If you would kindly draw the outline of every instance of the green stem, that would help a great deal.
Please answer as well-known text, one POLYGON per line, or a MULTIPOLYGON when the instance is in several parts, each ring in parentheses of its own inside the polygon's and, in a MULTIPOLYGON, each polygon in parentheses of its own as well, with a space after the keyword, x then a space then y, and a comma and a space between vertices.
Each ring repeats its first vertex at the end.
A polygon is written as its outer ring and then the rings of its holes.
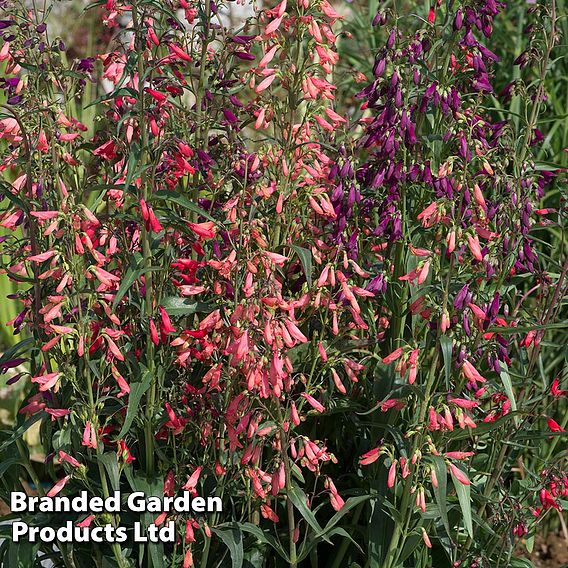
POLYGON ((297 554, 296 543, 294 538, 296 530, 295 518, 293 504, 288 496, 291 491, 292 487, 291 483, 292 479, 291 468, 288 455, 289 441, 288 436, 283 427, 283 417, 279 402, 277 400, 276 405, 276 413, 280 429, 281 442, 282 446, 281 457, 283 461, 285 472, 285 484, 287 496, 286 500, 287 510, 288 529, 290 568, 297 568, 297 554))

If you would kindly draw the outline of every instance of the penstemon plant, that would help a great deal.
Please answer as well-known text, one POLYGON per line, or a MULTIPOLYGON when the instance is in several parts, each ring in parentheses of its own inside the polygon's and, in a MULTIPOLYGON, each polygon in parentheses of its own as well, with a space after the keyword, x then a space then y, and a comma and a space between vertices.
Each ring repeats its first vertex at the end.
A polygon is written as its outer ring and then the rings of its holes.
POLYGON ((317 566, 352 567, 531 566, 517 557, 519 540, 530 550, 538 529, 561 511, 568 494, 564 437, 566 426, 565 298, 568 287, 562 167, 539 159, 550 69, 556 60, 562 22, 556 1, 522 7, 531 24, 523 53, 516 54, 517 78, 498 95, 491 86, 501 60, 490 44, 506 5, 499 2, 453 2, 414 6, 389 2, 348 7, 321 0, 301 0, 256 6, 237 25, 227 23, 235 2, 194 1, 104 0, 87 7, 101 18, 109 44, 104 52, 71 60, 64 42, 50 33, 50 9, 4 0, 1 24, 4 101, 0 113, 3 270, 17 286, 9 298, 19 307, 8 325, 22 338, 0 356, 0 368, 26 392, 13 427, 0 437, 3 500, 22 487, 43 496, 123 496, 121 512, 11 514, 35 527, 125 528, 126 542, 17 540, 3 525, 0 557, 5 565, 34 566, 47 559, 63 567, 317 566), (160 498, 182 494, 219 497, 223 509, 207 513, 161 509, 139 513, 126 509, 127 495, 137 492, 160 498), (137 542, 136 526, 176 527, 173 542, 137 542), (23 435, 40 426, 42 469, 32 459, 23 435), (372 45, 369 53, 348 51, 356 41, 372 45))

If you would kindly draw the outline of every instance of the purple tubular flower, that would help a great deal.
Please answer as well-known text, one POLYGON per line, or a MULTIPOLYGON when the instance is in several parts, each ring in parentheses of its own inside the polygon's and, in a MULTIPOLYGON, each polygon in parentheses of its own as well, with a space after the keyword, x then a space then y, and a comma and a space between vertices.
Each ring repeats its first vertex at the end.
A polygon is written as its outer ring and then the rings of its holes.
POLYGON ((227 109, 223 109, 223 114, 228 122, 232 124, 236 124, 238 121, 237 117, 235 115, 231 110, 227 109))
POLYGON ((25 373, 19 373, 17 374, 6 381, 6 385, 10 386, 10 385, 14 384, 18 381, 23 377, 25 373))
POLYGON ((243 108, 244 106, 242 102, 234 95, 230 95, 229 98, 230 102, 235 106, 239 108, 243 108))
POLYGON ((463 22, 463 13, 461 9, 459 9, 456 13, 454 19, 453 26, 456 31, 460 30, 462 28, 463 22))
POLYGON ((456 309, 461 310, 465 307, 469 290, 469 284, 465 284, 458 293, 455 298, 453 304, 456 309))
POLYGON ((18 359, 14 359, 3 362, 5 363, 0 364, 0 372, 3 373, 9 369, 17 367, 26 361, 25 359, 21 358, 16 358, 18 359))
POLYGON ((237 44, 244 45, 248 43, 258 36, 254 35, 239 35, 231 38, 231 42, 232 41, 237 44))
POLYGON ((255 60, 255 55, 249 52, 239 51, 235 51, 234 54, 235 55, 239 58, 243 60, 247 60, 250 61, 255 60))
POLYGON ((368 291, 374 293, 385 293, 387 286, 383 273, 380 273, 370 281, 365 288, 368 291))

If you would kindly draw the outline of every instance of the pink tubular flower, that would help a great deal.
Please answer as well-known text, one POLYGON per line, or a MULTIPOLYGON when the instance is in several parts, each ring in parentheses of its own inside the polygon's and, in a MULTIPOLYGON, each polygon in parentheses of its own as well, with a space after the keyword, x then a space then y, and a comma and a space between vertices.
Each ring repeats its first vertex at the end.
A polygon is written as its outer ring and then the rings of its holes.
POLYGON ((292 401, 290 405, 290 418, 295 426, 297 426, 300 424, 300 420, 295 403, 292 401))
POLYGON ((130 393, 130 388, 128 384, 124 378, 120 373, 114 364, 111 363, 111 371, 113 376, 117 382, 120 389, 120 391, 117 397, 120 398, 125 395, 130 393))
POLYGON ((423 540, 425 544, 428 548, 432 548, 432 545, 429 537, 424 527, 421 527, 422 535, 423 540))
POLYGON ((332 377, 335 385, 339 392, 343 394, 346 394, 346 389, 335 369, 332 368, 331 371, 332 377))
POLYGON ((61 373, 57 372, 49 373, 49 374, 32 377, 31 381, 40 385, 39 390, 42 392, 49 390, 56 386, 61 373))
POLYGON ((362 455, 359 460, 359 465, 369 465, 373 463, 378 460, 381 454, 381 447, 377 447, 362 455))
POLYGON ((89 527, 94 519, 95 519, 95 516, 93 515, 88 515, 86 518, 79 522, 78 522, 76 526, 81 527, 89 527))
POLYGON ((187 481, 183 487, 184 490, 189 490, 194 498, 197 494, 195 489, 199 479, 201 473, 203 469, 203 466, 198 466, 194 471, 187 481))
POLYGON ((472 456, 475 455, 475 452, 449 451, 451 452, 446 452, 445 456, 452 459, 462 460, 472 456))
POLYGON ((390 489, 394 486, 396 478, 397 466, 398 462, 396 461, 397 460, 393 461, 389 469, 387 483, 387 485, 390 489))
POLYGON ((305 393, 301 393, 301 395, 317 412, 322 413, 325 411, 325 407, 313 397, 310 395, 304 392, 305 393))
POLYGON ((462 367, 462 371, 466 378, 474 382, 486 382, 486 379, 482 376, 480 374, 473 366, 468 360, 464 360, 462 367))
POLYGON ((84 433, 83 431, 82 445, 96 449, 97 447, 97 439, 96 432, 92 425, 90 421, 88 421, 85 426, 84 433))
POLYGON ((264 36, 268 36, 276 31, 280 26, 282 22, 284 16, 280 16, 271 22, 266 28, 264 32, 264 36))
POLYGON ((450 470, 452 474, 461 484, 466 485, 470 485, 471 483, 467 475, 459 468, 452 463, 450 463, 449 466, 450 470))
POLYGON ((71 476, 67 475, 58 481, 47 493, 47 497, 53 497, 59 493, 65 486, 69 480, 71 476))
POLYGON ((260 93, 268 88, 272 83, 276 77, 276 75, 272 74, 263 79, 259 85, 255 88, 256 93, 260 93))
POLYGON ((467 399, 457 398, 449 398, 448 401, 449 402, 456 405, 457 406, 464 409, 471 409, 475 408, 479 406, 479 402, 467 399))
POLYGON ((81 466, 80 462, 65 452, 61 450, 59 452, 59 458, 61 462, 66 462, 76 468, 81 466))
POLYGON ((389 364, 395 361, 400 358, 404 351, 404 350, 401 346, 387 356, 382 359, 382 363, 389 364))
POLYGON ((467 238, 469 247, 471 252, 475 259, 479 261, 483 260, 483 256, 481 250, 479 240, 477 235, 468 235, 467 238))

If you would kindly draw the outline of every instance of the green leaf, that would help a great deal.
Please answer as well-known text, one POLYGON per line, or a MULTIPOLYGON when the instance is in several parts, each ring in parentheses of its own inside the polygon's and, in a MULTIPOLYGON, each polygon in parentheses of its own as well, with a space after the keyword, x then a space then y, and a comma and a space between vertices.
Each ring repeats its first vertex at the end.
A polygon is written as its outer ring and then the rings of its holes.
POLYGON ((98 461, 102 462, 108 474, 111 484, 113 491, 119 491, 120 487, 120 479, 118 463, 117 458, 117 454, 114 452, 108 452, 98 457, 98 461))
POLYGON ((136 415, 139 409, 140 401, 143 395, 149 388, 153 378, 148 369, 145 369, 142 376, 142 381, 133 383, 130 384, 130 390, 126 418, 121 430, 116 439, 122 439, 129 430, 136 415))
POLYGON ((218 535, 229 549, 232 561, 232 568, 242 568, 244 556, 243 549, 243 540, 242 533, 237 523, 232 523, 210 529, 211 531, 218 535))
POLYGON ((8 469, 14 465, 18 464, 19 465, 24 465, 23 461, 16 457, 12 457, 7 459, 3 459, 0 463, 0 479, 8 469))
POLYGON ((305 248, 294 245, 291 245, 291 248, 295 251, 299 258, 303 267, 307 283, 310 288, 312 287, 312 255, 311 251, 305 248))
POLYGON ((19 342, 8 349, 4 352, 0 358, 0 365, 14 358, 19 354, 33 345, 34 341, 34 337, 29 337, 19 342))
MULTIPOLYGON (((132 489, 143 493, 148 497, 150 496, 163 497, 163 479, 159 478, 147 479, 141 472, 137 472, 133 470, 132 466, 126 466, 124 470, 125 475, 132 489)), ((141 566, 145 547, 146 546, 154 567, 160 567, 164 565, 164 547, 162 543, 149 543, 140 547, 140 554, 139 558, 141 566)), ((146 512, 141 514, 140 522, 142 523, 143 530, 145 530, 153 523, 155 514, 150 512, 146 512)))
POLYGON ((11 431, 11 435, 0 447, 1 452, 23 436, 37 421, 42 420, 46 415, 44 411, 36 413, 28 419, 20 426, 16 429, 11 431))
POLYGON ((142 275, 150 271, 155 271, 162 270, 158 267, 153 267, 139 268, 142 261, 140 255, 133 257, 131 264, 121 282, 121 284, 115 296, 113 303, 113 310, 117 305, 135 281, 139 279, 142 275))
POLYGON ((434 468, 434 471, 438 482, 438 486, 433 488, 441 519, 448 536, 451 536, 448 517, 447 504, 447 474, 446 465, 443 459, 439 456, 431 456, 434 468))
MULTIPOLYGON (((508 371, 508 367, 506 363, 499 361, 499 365, 501 366, 500 376, 504 386, 505 392, 510 402, 512 411, 517 411, 517 406, 512 384, 511 378, 508 371)), ((515 423, 518 427, 519 421, 519 417, 515 415, 514 420, 515 423)))
POLYGON ((322 534, 323 539, 327 542, 330 542, 326 536, 323 536, 324 531, 316 519, 314 514, 309 508, 307 504, 307 497, 303 490, 295 483, 293 481, 292 485, 287 493, 287 496, 311 528, 318 534, 322 534))
MULTIPOLYGON (((267 544, 278 553, 280 557, 284 559, 285 562, 289 563, 290 561, 287 553, 276 539, 269 533, 263 530, 258 526, 251 523, 238 523, 241 530, 249 533, 255 536, 262 544, 267 544)), ((222 524, 217 527, 223 526, 222 524)))
POLYGON ((416 549, 422 541, 422 534, 420 534, 413 532, 405 539, 403 547, 399 557, 398 558, 398 563, 404 562, 416 549))
POLYGON ((442 350, 444 365, 446 388, 449 389, 451 372, 452 353, 453 343, 452 339, 445 335, 440 335, 440 342, 442 350))
POLYGON ((178 316, 187 315, 195 313, 209 313, 213 311, 213 308, 208 304, 203 302, 199 302, 189 298, 173 297, 167 297, 162 300, 161 304, 170 316, 178 316))
POLYGON ((156 199, 165 201, 175 203, 200 215, 209 220, 218 224, 218 221, 207 212, 184 196, 176 192, 163 190, 154 193, 152 196, 152 201, 156 200, 156 199))
POLYGON ((473 539, 473 529, 471 505, 470 485, 465 485, 455 478, 453 472, 451 472, 453 483, 456 490, 466 529, 468 533, 469 537, 473 539))
POLYGON ((337 512, 334 515, 328 522, 325 527, 323 532, 328 533, 341 519, 344 516, 354 508, 354 507, 371 499, 372 495, 362 495, 348 498, 345 502, 344 506, 337 512))

